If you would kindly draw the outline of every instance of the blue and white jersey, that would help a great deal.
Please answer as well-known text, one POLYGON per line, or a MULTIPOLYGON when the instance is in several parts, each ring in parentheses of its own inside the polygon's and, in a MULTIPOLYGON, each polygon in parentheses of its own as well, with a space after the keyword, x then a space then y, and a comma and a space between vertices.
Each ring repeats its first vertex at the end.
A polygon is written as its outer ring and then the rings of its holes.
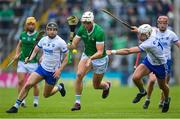
POLYGON ((156 37, 161 43, 164 48, 164 51, 163 49, 165 56, 169 59, 167 60, 171 60, 171 46, 176 43, 179 39, 177 35, 172 31, 169 29, 168 28, 165 32, 161 32, 158 28, 153 28, 152 36, 156 37))
POLYGON ((139 47, 141 50, 141 51, 145 51, 147 54, 147 58, 149 62, 153 65, 161 65, 166 63, 167 62, 167 58, 165 56, 163 52, 164 48, 161 43, 158 39, 152 36, 150 38, 140 44, 139 47))
POLYGON ((51 39, 47 36, 43 37, 40 41, 39 40, 38 47, 43 49, 43 55, 41 65, 44 69, 50 72, 54 72, 57 68, 61 66, 61 60, 63 56, 64 53, 68 51, 66 42, 60 37, 57 34, 56 37, 52 39, 51 39))

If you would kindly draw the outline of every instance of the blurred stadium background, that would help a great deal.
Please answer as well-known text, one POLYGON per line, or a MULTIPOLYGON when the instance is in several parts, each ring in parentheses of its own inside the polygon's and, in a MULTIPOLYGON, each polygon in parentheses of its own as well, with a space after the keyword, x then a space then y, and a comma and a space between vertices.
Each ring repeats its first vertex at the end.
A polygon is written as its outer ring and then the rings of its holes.
MULTIPOLYGON (((25 19, 29 16, 34 16, 38 21, 37 30, 44 29, 47 22, 52 21, 56 21, 59 26, 59 35, 66 41, 68 41, 69 35, 69 29, 67 24, 66 19, 69 15, 75 15, 80 18, 83 12, 87 10, 93 11, 95 15, 95 22, 99 23, 104 28, 107 35, 106 40, 106 49, 114 49, 134 46, 138 44, 136 34, 130 32, 127 28, 122 25, 118 23, 106 14, 100 11, 101 8, 104 8, 110 11, 122 19, 127 21, 130 25, 139 26, 140 24, 147 23, 156 26, 156 20, 159 15, 167 15, 170 19, 170 23, 169 27, 177 33, 179 37, 180 31, 180 4, 179 0, 0 0, 0 87, 15 87, 17 82, 16 69, 16 63, 7 69, 6 67, 11 60, 15 53, 15 48, 19 39, 19 36, 24 27, 23 27, 25 19)), ((132 85, 131 79, 131 75, 133 72, 133 68, 136 56, 137 55, 130 55, 128 56, 116 56, 110 57, 110 62, 108 71, 105 76, 105 78, 118 80, 119 85, 132 85)), ((180 71, 180 56, 179 49, 173 48, 173 60, 174 58, 172 77, 171 84, 180 84, 180 76, 179 78, 180 71)), ((78 54, 74 55, 74 59, 73 63, 67 66, 62 75, 62 79, 75 79, 75 72, 76 68, 82 49, 82 43, 78 49, 78 54)), ((91 76, 91 72, 87 77, 91 76)))
MULTIPOLYGON (((111 80, 113 84, 109 98, 106 100, 99 99, 101 92, 93 90, 90 80, 92 76, 91 71, 85 78, 84 83, 88 84, 84 90, 83 99, 86 100, 82 102, 84 106, 81 112, 74 113, 70 113, 69 110, 73 103, 74 97, 74 88, 72 87, 75 77, 75 73, 77 65, 82 49, 83 44, 79 45, 78 54, 73 56, 73 63, 67 66, 63 72, 61 78, 65 84, 69 84, 67 87, 68 95, 64 98, 59 98, 59 95, 46 100, 40 94, 40 106, 36 111, 28 103, 29 108, 20 111, 19 115, 8 115, 4 113, 14 102, 17 95, 17 91, 15 88, 17 84, 16 66, 15 62, 11 67, 7 68, 6 67, 13 57, 15 53, 15 48, 19 39, 19 36, 24 27, 23 27, 25 19, 29 16, 34 16, 38 21, 37 30, 44 29, 47 22, 52 21, 56 21, 59 26, 59 35, 68 43, 69 33, 70 31, 66 22, 66 18, 71 15, 75 15, 80 18, 83 12, 87 10, 93 11, 95 15, 95 22, 99 23, 104 28, 107 35, 106 38, 106 49, 114 49, 134 46, 138 44, 136 34, 132 33, 125 27, 114 20, 106 14, 100 11, 101 7, 110 11, 117 16, 126 21, 133 26, 138 26, 144 23, 147 23, 153 26, 156 26, 156 20, 159 15, 167 15, 170 19, 170 23, 169 27, 175 31, 180 38, 180 0, 0 0, 0 117, 17 118, 28 117, 49 118, 47 117, 78 118, 133 118, 133 117, 140 118, 179 118, 180 109, 179 100, 180 68, 180 56, 179 49, 173 47, 173 67, 171 83, 171 93, 173 101, 168 115, 162 115, 157 108, 160 92, 158 88, 155 88, 152 99, 155 104, 150 107, 149 111, 145 111, 141 109, 143 101, 135 106, 130 103, 137 90, 135 87, 131 88, 126 88, 126 86, 134 86, 131 80, 131 76, 133 72, 133 67, 135 63, 136 55, 110 57, 109 69, 105 75, 105 80, 111 80), (48 112, 46 113, 38 113, 40 112, 48 112)), ((32 96, 28 96, 27 101, 31 101, 32 96)), ((144 81, 146 83, 147 76, 144 81)))

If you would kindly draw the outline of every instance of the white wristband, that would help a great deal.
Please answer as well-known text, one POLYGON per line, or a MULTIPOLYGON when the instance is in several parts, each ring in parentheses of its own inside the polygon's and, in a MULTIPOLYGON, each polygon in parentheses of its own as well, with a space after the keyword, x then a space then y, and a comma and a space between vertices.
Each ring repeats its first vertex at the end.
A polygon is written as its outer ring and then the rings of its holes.
POLYGON ((116 54, 118 52, 115 50, 111 50, 112 55, 113 54, 116 54))

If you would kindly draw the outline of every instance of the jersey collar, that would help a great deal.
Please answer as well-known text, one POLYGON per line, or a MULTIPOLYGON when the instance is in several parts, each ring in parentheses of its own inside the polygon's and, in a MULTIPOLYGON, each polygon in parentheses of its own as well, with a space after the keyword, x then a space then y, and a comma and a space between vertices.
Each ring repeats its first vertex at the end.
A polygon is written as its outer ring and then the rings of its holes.
POLYGON ((95 23, 93 23, 93 28, 91 32, 88 32, 87 30, 88 35, 92 35, 90 34, 94 31, 95 25, 95 23))

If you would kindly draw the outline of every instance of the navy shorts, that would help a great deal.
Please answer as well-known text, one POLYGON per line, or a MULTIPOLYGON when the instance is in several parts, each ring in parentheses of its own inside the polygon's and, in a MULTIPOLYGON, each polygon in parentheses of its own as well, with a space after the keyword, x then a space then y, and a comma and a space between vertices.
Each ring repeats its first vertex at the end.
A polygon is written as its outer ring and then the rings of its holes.
POLYGON ((149 62, 147 58, 146 58, 141 62, 145 65, 146 65, 149 70, 155 74, 158 79, 165 79, 165 78, 167 74, 168 69, 167 64, 157 65, 153 65, 149 62))
POLYGON ((167 60, 167 65, 168 69, 167 72, 169 76, 171 72, 171 70, 172 60, 167 60))
POLYGON ((35 72, 42 76, 49 85, 55 85, 57 82, 59 80, 53 77, 54 72, 49 72, 44 69, 43 68, 40 64, 37 69, 36 68, 35 72))

